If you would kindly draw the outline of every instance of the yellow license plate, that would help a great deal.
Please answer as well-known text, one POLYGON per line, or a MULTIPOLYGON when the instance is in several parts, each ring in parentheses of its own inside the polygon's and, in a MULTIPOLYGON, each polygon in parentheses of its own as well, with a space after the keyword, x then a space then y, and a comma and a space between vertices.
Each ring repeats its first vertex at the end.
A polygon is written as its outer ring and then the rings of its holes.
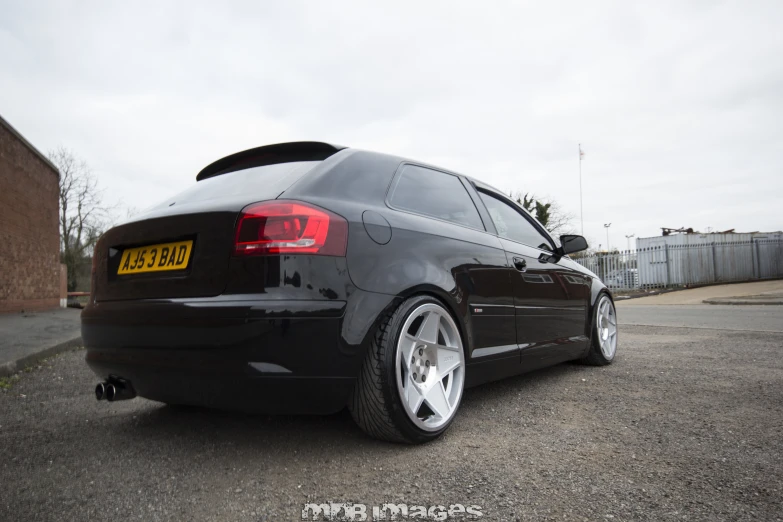
POLYGON ((193 240, 151 245, 128 249, 123 252, 117 274, 122 275, 144 273, 149 272, 183 270, 187 268, 192 251, 193 240))

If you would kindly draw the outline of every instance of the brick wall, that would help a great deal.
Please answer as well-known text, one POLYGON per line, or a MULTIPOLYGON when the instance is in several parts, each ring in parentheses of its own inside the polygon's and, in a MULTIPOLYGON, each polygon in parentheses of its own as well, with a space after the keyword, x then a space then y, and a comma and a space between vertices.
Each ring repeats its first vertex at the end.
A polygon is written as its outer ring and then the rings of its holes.
POLYGON ((58 174, 49 163, 4 121, 0 117, 0 312, 17 312, 23 310, 40 310, 59 306, 60 290, 59 233, 58 228, 58 174))

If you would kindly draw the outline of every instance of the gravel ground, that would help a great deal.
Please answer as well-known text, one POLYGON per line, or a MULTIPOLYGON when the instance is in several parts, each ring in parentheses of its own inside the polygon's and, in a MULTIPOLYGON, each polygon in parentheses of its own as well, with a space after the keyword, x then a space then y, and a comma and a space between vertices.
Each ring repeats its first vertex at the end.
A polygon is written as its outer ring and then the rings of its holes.
POLYGON ((153 520, 300 520, 304 501, 346 501, 375 505, 390 501, 420 505, 480 505, 484 520, 781 520, 783 489, 783 368, 781 353, 783 334, 631 326, 622 328, 618 360, 608 368, 591 368, 568 364, 467 391, 455 423, 443 438, 429 445, 412 447, 376 442, 365 437, 344 413, 329 417, 253 417, 194 409, 176 409, 140 399, 112 404, 95 402, 92 391, 95 379, 83 363, 84 352, 69 353, 50 360, 0 393, 0 520, 153 520))

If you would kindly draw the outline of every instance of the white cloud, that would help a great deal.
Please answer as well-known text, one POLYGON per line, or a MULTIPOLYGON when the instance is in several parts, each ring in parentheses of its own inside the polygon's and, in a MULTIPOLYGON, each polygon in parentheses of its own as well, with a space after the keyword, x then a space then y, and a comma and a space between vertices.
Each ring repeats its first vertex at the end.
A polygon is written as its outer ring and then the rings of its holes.
POLYGON ((65 144, 91 163, 111 199, 144 208, 189 185, 203 166, 228 153, 268 143, 313 138, 412 157, 469 174, 498 187, 551 195, 573 214, 579 214, 577 142, 588 152, 583 165, 585 233, 597 243, 605 242, 603 222, 612 222, 612 245, 624 246, 624 234, 657 235, 661 226, 749 230, 780 229, 779 196, 783 187, 783 40, 778 29, 783 18, 783 2, 590 2, 477 3, 473 2, 258 2, 106 3, 29 2, 3 5, 0 26, 0 112, 42 150, 65 144))

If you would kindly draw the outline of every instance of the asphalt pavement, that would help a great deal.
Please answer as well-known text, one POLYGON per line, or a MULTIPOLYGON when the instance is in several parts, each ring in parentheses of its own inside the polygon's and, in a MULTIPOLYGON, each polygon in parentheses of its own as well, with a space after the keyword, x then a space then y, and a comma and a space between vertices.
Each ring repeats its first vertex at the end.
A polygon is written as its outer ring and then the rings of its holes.
POLYGON ((643 321, 666 326, 631 326, 631 311, 620 308, 620 345, 616 363, 603 369, 569 364, 467 390, 457 419, 445 436, 429 445, 414 447, 378 442, 365 436, 345 413, 324 417, 278 417, 237 415, 200 409, 174 408, 141 399, 116 403, 96 402, 92 394, 96 379, 83 363, 84 352, 68 352, 23 375, 0 394, 0 520, 64 520, 239 521, 300 520, 304 502, 355 502, 371 506, 389 502, 428 506, 457 504, 480 506, 484 520, 780 520, 783 491, 783 337, 779 315, 764 315, 750 307, 744 319, 733 315, 738 307, 695 306, 686 318, 682 310, 653 312, 639 308, 643 321), (698 329, 680 327, 689 320, 702 326, 698 329), (745 321, 768 333, 750 332, 745 321), (702 329, 722 324, 730 330, 702 329))
POLYGON ((619 323, 629 325, 646 325, 681 328, 702 328, 722 330, 730 330, 768 332, 783 332, 783 306, 747 305, 721 305, 699 304, 662 306, 658 305, 633 305, 629 302, 617 302, 617 311, 619 323))
POLYGON ((0 314, 0 377, 9 376, 42 359, 81 345, 81 336, 80 309, 59 308, 53 310, 38 312, 0 314))

